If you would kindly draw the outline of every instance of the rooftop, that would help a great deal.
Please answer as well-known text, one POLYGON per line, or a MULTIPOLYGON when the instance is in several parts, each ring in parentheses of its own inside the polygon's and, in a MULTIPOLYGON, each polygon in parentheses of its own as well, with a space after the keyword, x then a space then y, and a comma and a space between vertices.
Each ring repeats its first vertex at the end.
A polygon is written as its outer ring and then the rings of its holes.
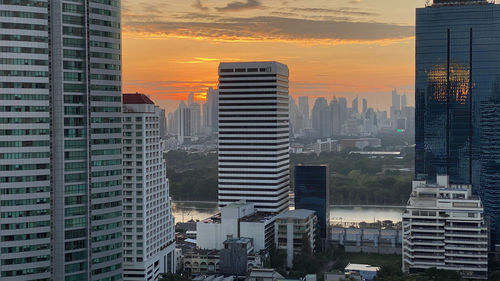
POLYGON ((375 267, 370 265, 364 264, 353 264, 349 263, 345 268, 345 271, 370 271, 375 272, 379 270, 381 268, 379 267, 375 267))
POLYGON ((290 218, 297 219, 306 219, 310 216, 315 213, 314 211, 305 209, 296 209, 294 210, 289 210, 282 213, 276 216, 276 219, 286 219, 290 218))
POLYGON ((136 93, 124 93, 123 96, 123 104, 154 104, 154 103, 149 97, 144 94, 136 93))
POLYGON ((449 6, 468 5, 473 5, 482 4, 482 5, 491 3, 487 0, 434 0, 432 6, 449 6))

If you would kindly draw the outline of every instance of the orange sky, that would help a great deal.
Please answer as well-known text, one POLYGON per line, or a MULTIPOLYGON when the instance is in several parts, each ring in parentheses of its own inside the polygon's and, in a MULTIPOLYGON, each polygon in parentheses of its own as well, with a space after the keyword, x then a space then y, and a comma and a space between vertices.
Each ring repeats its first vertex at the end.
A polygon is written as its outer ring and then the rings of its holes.
POLYGON ((194 92, 199 100, 203 100, 207 87, 216 87, 218 63, 222 61, 276 60, 288 65, 290 72, 290 94, 294 96, 307 95, 313 98, 319 96, 346 96, 349 101, 356 96, 367 99, 370 107, 387 110, 390 100, 390 93, 393 88, 410 95, 409 102, 413 101, 414 65, 414 18, 415 8, 424 6, 426 0, 259 0, 197 0, 169 1, 151 0, 147 1, 123 0, 123 80, 124 92, 142 92, 148 94, 161 106, 171 112, 181 99, 186 99, 189 92, 194 92))

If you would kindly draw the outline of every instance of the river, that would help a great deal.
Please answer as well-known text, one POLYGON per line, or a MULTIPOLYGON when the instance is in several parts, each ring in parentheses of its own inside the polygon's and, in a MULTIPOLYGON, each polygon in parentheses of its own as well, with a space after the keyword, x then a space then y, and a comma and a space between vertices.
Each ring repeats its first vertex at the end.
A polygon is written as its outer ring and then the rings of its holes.
MULTIPOLYGON (((332 205, 330 208, 330 218, 332 222, 339 222, 343 223, 350 222, 354 223, 365 222, 370 222, 388 220, 395 222, 401 221, 401 215, 405 208, 401 206, 346 206, 332 205)), ((186 202, 173 202, 173 212, 176 222, 185 222, 192 219, 195 220, 202 220, 218 212, 217 202, 186 202)))

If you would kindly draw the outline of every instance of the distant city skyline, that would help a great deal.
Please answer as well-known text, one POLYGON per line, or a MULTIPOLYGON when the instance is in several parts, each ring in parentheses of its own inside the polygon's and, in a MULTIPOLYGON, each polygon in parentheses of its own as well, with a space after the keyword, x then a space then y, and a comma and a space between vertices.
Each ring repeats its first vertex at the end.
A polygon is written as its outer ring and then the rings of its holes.
POLYGON ((389 111, 392 89, 397 88, 399 92, 408 94, 408 105, 412 106, 414 102, 414 30, 415 8, 424 6, 426 1, 394 0, 366 1, 332 0, 314 0, 298 3, 279 0, 257 1, 240 1, 224 0, 202 1, 190 0, 172 5, 165 5, 157 0, 146 2, 126 0, 123 4, 123 55, 124 59, 123 80, 124 92, 137 90, 149 94, 154 101, 168 111, 172 111, 181 99, 185 99, 190 92, 195 92, 195 99, 203 99, 208 87, 217 87, 217 67, 220 62, 280 60, 290 67, 290 94, 295 98, 304 94, 313 99, 318 96, 327 96, 328 101, 334 96, 345 96, 350 102, 356 95, 361 100, 366 97, 370 107, 389 111))

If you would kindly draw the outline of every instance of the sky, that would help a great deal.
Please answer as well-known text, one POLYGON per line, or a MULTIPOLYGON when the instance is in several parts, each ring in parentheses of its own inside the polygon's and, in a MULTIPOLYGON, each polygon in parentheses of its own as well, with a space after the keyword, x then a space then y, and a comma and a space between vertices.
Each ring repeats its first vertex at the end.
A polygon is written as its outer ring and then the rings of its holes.
POLYGON ((180 100, 186 100, 189 93, 195 93, 195 99, 203 104, 208 87, 217 87, 217 67, 220 62, 239 61, 259 61, 274 60, 287 64, 290 70, 290 94, 295 98, 299 96, 309 96, 311 106, 315 97, 323 96, 330 99, 336 96, 344 96, 350 101, 357 96, 368 100, 369 107, 382 110, 389 109, 392 88, 408 95, 408 103, 413 105, 414 79, 414 34, 415 8, 425 6, 426 0, 122 0, 123 58, 123 92, 143 92, 168 111, 174 111, 180 100))

